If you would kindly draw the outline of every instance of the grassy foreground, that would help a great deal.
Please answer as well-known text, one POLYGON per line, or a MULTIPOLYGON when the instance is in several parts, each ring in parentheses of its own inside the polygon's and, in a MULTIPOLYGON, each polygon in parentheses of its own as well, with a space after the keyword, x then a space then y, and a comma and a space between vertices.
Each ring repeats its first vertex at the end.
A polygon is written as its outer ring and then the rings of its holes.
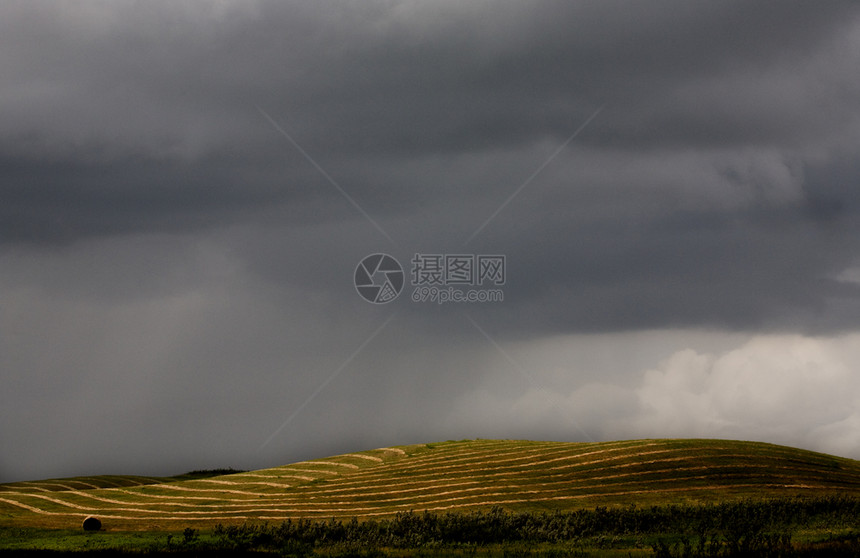
POLYGON ((0 527, 1 549, 26 555, 76 556, 82 552, 109 555, 116 554, 158 556, 250 556, 341 557, 426 556, 496 557, 537 556, 558 558, 564 556, 656 556, 661 558, 759 556, 784 557, 833 556, 860 556, 860 531, 858 527, 859 498, 830 498, 745 501, 722 504, 613 508, 547 513, 511 513, 496 507, 488 512, 400 513, 390 519, 337 521, 288 520, 279 524, 260 523, 224 526, 219 524, 212 530, 185 529, 181 532, 135 531, 91 532, 0 527))
POLYGON ((386 530, 418 529, 413 545, 438 554, 443 547, 457 555, 484 550, 506 554, 513 544, 566 556, 617 550, 643 554, 681 552, 681 543, 691 546, 709 536, 722 542, 711 549, 730 549, 730 533, 721 506, 734 506, 731 517, 753 514, 738 525, 760 525, 757 536, 784 537, 759 540, 758 544, 805 540, 820 543, 826 538, 843 537, 833 544, 852 544, 860 495, 860 462, 771 444, 717 440, 646 440, 594 443, 475 440, 385 448, 260 470, 201 478, 91 477, 0 485, 0 548, 111 549, 186 552, 196 549, 248 551, 247 538, 278 542, 255 549, 298 555, 325 548, 348 552, 350 547, 397 549, 411 546, 386 530), (514 533, 517 525, 529 523, 531 531, 560 534, 540 539, 528 534, 509 539, 458 538, 441 526, 456 524, 464 518, 499 525, 514 533), (82 533, 80 523, 88 515, 98 516, 104 527, 99 533, 82 533), (643 524, 673 509, 672 522, 643 524), (361 529, 370 530, 369 539, 352 539, 361 529), (285 530, 303 524, 304 536, 285 530), (265 523, 270 533, 250 532, 265 523), (770 517, 764 524, 749 518, 770 517))

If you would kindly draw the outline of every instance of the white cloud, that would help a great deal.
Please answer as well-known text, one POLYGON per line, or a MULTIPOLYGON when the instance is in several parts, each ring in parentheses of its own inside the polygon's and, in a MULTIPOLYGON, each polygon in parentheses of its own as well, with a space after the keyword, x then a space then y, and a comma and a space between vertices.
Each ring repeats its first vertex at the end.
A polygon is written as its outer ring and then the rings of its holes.
POLYGON ((848 355, 852 336, 835 340, 794 336, 757 336, 741 347, 718 356, 698 354, 689 350, 679 351, 656 369, 645 372, 641 385, 636 389, 643 415, 640 428, 658 435, 661 430, 676 432, 723 434, 729 436, 751 437, 785 441, 797 436, 812 442, 811 432, 815 429, 844 419, 857 409, 858 402, 854 396, 857 379, 850 374, 848 355))
POLYGON ((860 267, 851 267, 844 270, 837 275, 835 279, 840 282, 844 283, 855 284, 860 284, 860 267))
POLYGON ((689 348, 677 350, 653 368, 637 371, 631 370, 625 375, 606 382, 589 382, 572 390, 531 389, 518 397, 481 393, 480 397, 464 396, 453 415, 461 419, 479 415, 497 434, 512 429, 517 432, 542 431, 563 439, 585 439, 578 430, 579 425, 595 439, 654 437, 714 437, 748 439, 793 445, 847 456, 860 457, 860 378, 853 363, 860 362, 860 333, 833 338, 806 337, 798 335, 755 335, 734 348, 715 352, 702 352, 689 348), (625 385, 623 376, 634 381, 625 385))

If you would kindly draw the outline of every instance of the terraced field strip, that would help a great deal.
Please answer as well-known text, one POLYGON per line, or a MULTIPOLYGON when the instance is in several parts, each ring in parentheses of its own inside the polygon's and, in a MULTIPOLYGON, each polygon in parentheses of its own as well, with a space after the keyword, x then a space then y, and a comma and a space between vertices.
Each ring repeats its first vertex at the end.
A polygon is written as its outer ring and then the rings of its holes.
POLYGON ((444 511, 473 509, 499 505, 513 509, 575 508, 589 505, 638 502, 647 504, 730 497, 836 493, 860 494, 860 462, 767 444, 713 440, 643 440, 602 443, 573 443, 479 440, 387 448, 338 456, 245 473, 176 482, 130 477, 99 478, 0 485, 0 513, 11 512, 38 524, 40 518, 77 520, 87 514, 118 521, 125 525, 209 521, 279 520, 301 517, 377 517, 410 510, 444 511), (123 482, 125 487, 86 489, 81 485, 103 486, 123 482))
POLYGON ((48 492, 87 489, 94 489, 141 486, 163 482, 171 479, 137 476, 125 476, 105 475, 103 476, 81 477, 41 481, 25 481, 13 483, 0 484, 0 493, 18 491, 43 491, 48 492))

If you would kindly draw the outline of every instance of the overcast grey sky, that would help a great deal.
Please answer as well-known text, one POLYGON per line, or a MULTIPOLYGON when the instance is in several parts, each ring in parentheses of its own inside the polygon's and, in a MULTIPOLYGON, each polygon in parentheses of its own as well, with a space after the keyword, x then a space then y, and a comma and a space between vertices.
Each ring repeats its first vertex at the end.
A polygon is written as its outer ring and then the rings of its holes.
POLYGON ((431 1, 21 1, 0 5, 0 481, 102 473, 170 474, 211 467, 257 468, 358 449, 466 437, 578 440, 681 436, 743 438, 790 444, 860 459, 860 6, 856 2, 728 1, 431 1), (411 301, 410 260, 415 254, 505 254, 504 302, 438 305, 411 301), (358 261, 378 251, 393 255, 406 269, 407 285, 398 300, 376 306, 360 298, 352 282, 358 261))

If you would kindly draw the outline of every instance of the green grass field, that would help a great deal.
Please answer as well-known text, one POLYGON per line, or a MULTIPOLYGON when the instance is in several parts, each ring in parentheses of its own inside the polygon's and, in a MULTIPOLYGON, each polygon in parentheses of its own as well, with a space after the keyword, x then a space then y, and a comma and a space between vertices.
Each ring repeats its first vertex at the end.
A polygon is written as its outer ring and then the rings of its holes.
POLYGON ((168 531, 190 527, 208 529, 219 523, 226 525, 303 518, 377 519, 412 510, 417 512, 484 511, 497 506, 509 511, 530 512, 619 506, 716 503, 739 500, 795 497, 860 496, 860 462, 804 450, 761 443, 718 440, 644 440, 592 443, 474 440, 404 446, 353 453, 266 469, 204 478, 156 478, 133 476, 102 476, 0 484, 0 528, 79 529, 83 518, 93 515, 101 519, 105 531, 168 531))

